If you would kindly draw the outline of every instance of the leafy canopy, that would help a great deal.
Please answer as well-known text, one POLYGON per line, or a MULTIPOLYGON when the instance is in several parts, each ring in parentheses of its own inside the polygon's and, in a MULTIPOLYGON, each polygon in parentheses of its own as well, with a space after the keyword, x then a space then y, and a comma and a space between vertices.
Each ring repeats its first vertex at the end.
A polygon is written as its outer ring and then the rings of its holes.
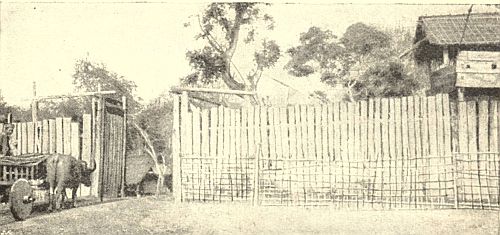
POLYGON ((280 56, 280 50, 275 41, 271 40, 262 39, 259 46, 255 42, 262 27, 271 31, 274 27, 274 20, 270 15, 263 13, 260 7, 268 4, 236 2, 238 3, 213 3, 208 6, 197 20, 201 32, 195 38, 203 40, 207 43, 202 49, 194 49, 187 52, 186 56, 194 72, 183 78, 182 82, 186 84, 195 84, 204 86, 216 83, 221 80, 229 89, 246 90, 254 90, 264 69, 274 66, 280 56), (234 64, 233 58, 241 38, 246 45, 254 45, 255 51, 253 60, 254 64, 253 68, 247 73, 242 73, 234 64))

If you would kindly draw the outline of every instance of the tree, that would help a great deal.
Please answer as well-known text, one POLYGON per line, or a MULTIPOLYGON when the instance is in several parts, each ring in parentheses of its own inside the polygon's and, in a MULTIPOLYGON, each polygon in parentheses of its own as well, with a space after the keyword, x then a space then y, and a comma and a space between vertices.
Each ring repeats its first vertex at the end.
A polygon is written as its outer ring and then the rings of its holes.
POLYGON ((288 70, 289 74, 299 77, 304 77, 319 72, 321 81, 328 83, 333 85, 345 76, 348 71, 350 62, 348 55, 347 50, 339 44, 335 35, 329 30, 324 30, 313 26, 306 32, 300 34, 300 45, 289 49, 287 51, 291 58, 284 68, 288 70))
POLYGON ((75 72, 73 75, 73 83, 76 91, 97 91, 99 84, 103 90, 114 90, 118 93, 110 96, 120 100, 122 95, 127 98, 127 103, 129 112, 133 113, 140 108, 139 98, 135 94, 137 86, 133 81, 128 80, 114 72, 108 70, 105 64, 101 63, 94 63, 87 60, 77 60, 75 67, 75 72))
POLYGON ((329 30, 323 30, 317 27, 312 27, 300 36, 301 45, 291 48, 287 51, 291 58, 285 68, 291 74, 298 77, 307 76, 315 73, 319 73, 322 81, 328 84, 335 84, 340 83, 347 88, 347 93, 351 101, 358 98, 377 96, 385 96, 391 94, 407 94, 408 89, 419 88, 419 81, 409 81, 409 73, 410 69, 408 63, 404 63, 396 59, 399 53, 411 45, 411 36, 406 31, 388 30, 384 31, 362 23, 355 23, 347 28, 340 40, 329 30), (386 84, 388 90, 373 85, 375 84, 386 84), (395 86, 389 81, 406 81, 395 86))
POLYGON ((405 75, 405 71, 404 64, 400 62, 387 62, 383 61, 371 66, 361 77, 354 87, 353 87, 356 92, 358 98, 384 97, 405 96, 412 95, 415 90, 418 89, 420 84, 415 80, 410 77, 405 75))
POLYGON ((157 184, 156 195, 159 195, 160 191, 160 187, 164 185, 164 181, 166 176, 171 174, 172 170, 171 144, 173 112, 173 102, 167 95, 163 94, 155 100, 144 107, 138 115, 134 115, 133 126, 139 133, 142 139, 146 153, 151 157, 155 165, 154 171, 158 174, 158 179, 157 184))
POLYGON ((280 56, 280 49, 276 42, 272 40, 262 39, 260 47, 254 53, 254 67, 244 76, 234 64, 233 58, 238 47, 241 37, 246 45, 255 41, 260 26, 264 25, 269 30, 273 29, 274 20, 271 16, 262 12, 259 7, 263 4, 254 3, 236 2, 238 3, 212 3, 206 8, 201 17, 198 17, 198 22, 201 32, 197 35, 197 39, 203 39, 208 44, 201 49, 192 50, 187 52, 186 56, 195 72, 183 78, 183 83, 194 85, 195 84, 205 86, 217 82, 221 80, 229 89, 240 90, 255 91, 263 70, 270 67, 274 66, 280 56))

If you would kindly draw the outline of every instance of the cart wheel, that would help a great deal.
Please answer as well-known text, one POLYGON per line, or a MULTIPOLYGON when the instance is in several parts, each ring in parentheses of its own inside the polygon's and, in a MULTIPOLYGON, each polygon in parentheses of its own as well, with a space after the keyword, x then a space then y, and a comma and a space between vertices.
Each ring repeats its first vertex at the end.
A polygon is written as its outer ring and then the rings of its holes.
POLYGON ((10 201, 10 206, 11 212, 13 216, 16 220, 24 220, 31 214, 33 207, 33 202, 34 200, 31 185, 27 180, 23 179, 19 179, 11 186, 9 199, 10 201))

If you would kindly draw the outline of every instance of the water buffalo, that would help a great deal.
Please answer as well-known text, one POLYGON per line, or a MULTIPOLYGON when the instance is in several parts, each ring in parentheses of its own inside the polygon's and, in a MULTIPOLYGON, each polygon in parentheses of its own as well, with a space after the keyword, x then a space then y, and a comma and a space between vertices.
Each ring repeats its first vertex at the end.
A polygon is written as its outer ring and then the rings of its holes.
POLYGON ((86 161, 78 160, 72 156, 59 154, 55 154, 47 158, 47 180, 49 184, 49 206, 48 210, 52 211, 53 209, 57 210, 61 208, 61 204, 58 199, 61 195, 61 202, 64 202, 64 198, 67 197, 65 191, 66 187, 72 189, 72 207, 75 207, 76 192, 81 183, 89 187, 91 183, 90 175, 96 168, 95 160, 93 161, 92 168, 88 168, 86 161))

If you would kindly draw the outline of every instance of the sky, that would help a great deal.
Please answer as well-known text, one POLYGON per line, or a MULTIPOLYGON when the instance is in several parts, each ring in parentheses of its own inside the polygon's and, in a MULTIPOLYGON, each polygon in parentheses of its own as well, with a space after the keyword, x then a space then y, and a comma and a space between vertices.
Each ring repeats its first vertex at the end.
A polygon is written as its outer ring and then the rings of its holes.
MULTIPOLYGON (((207 3, 156 2, 152 3, 29 3, 0 2, 0 88, 6 101, 15 105, 27 106, 32 95, 32 85, 34 80, 37 85, 37 95, 67 94, 73 91, 72 78, 75 63, 79 58, 106 64, 108 69, 138 84, 137 93, 146 103, 179 83, 179 78, 190 73, 190 68, 184 54, 189 50, 200 47, 203 43, 194 39, 198 29, 194 23, 197 15, 201 13, 207 3), (192 23, 190 27, 183 27, 188 22, 192 23)), ((283 51, 298 44, 299 35, 313 25, 331 30, 340 37, 349 25, 359 22, 386 28, 403 27, 414 31, 418 16, 442 14, 465 14, 471 5, 412 5, 390 4, 339 4, 317 3, 313 4, 299 3, 276 3, 263 9, 275 18, 275 30, 260 34, 264 37, 276 40, 283 51)), ((265 72, 258 90, 264 94, 278 94, 282 89, 272 79, 282 80, 299 90, 311 90, 325 88, 316 78, 291 78, 282 70, 287 58, 283 56, 274 68, 265 72)), ((251 58, 253 50, 239 50, 234 59, 237 67, 244 71, 250 68, 251 60, 238 58, 251 58)), ((500 12, 496 7, 483 5, 475 5, 472 12, 500 12)))

